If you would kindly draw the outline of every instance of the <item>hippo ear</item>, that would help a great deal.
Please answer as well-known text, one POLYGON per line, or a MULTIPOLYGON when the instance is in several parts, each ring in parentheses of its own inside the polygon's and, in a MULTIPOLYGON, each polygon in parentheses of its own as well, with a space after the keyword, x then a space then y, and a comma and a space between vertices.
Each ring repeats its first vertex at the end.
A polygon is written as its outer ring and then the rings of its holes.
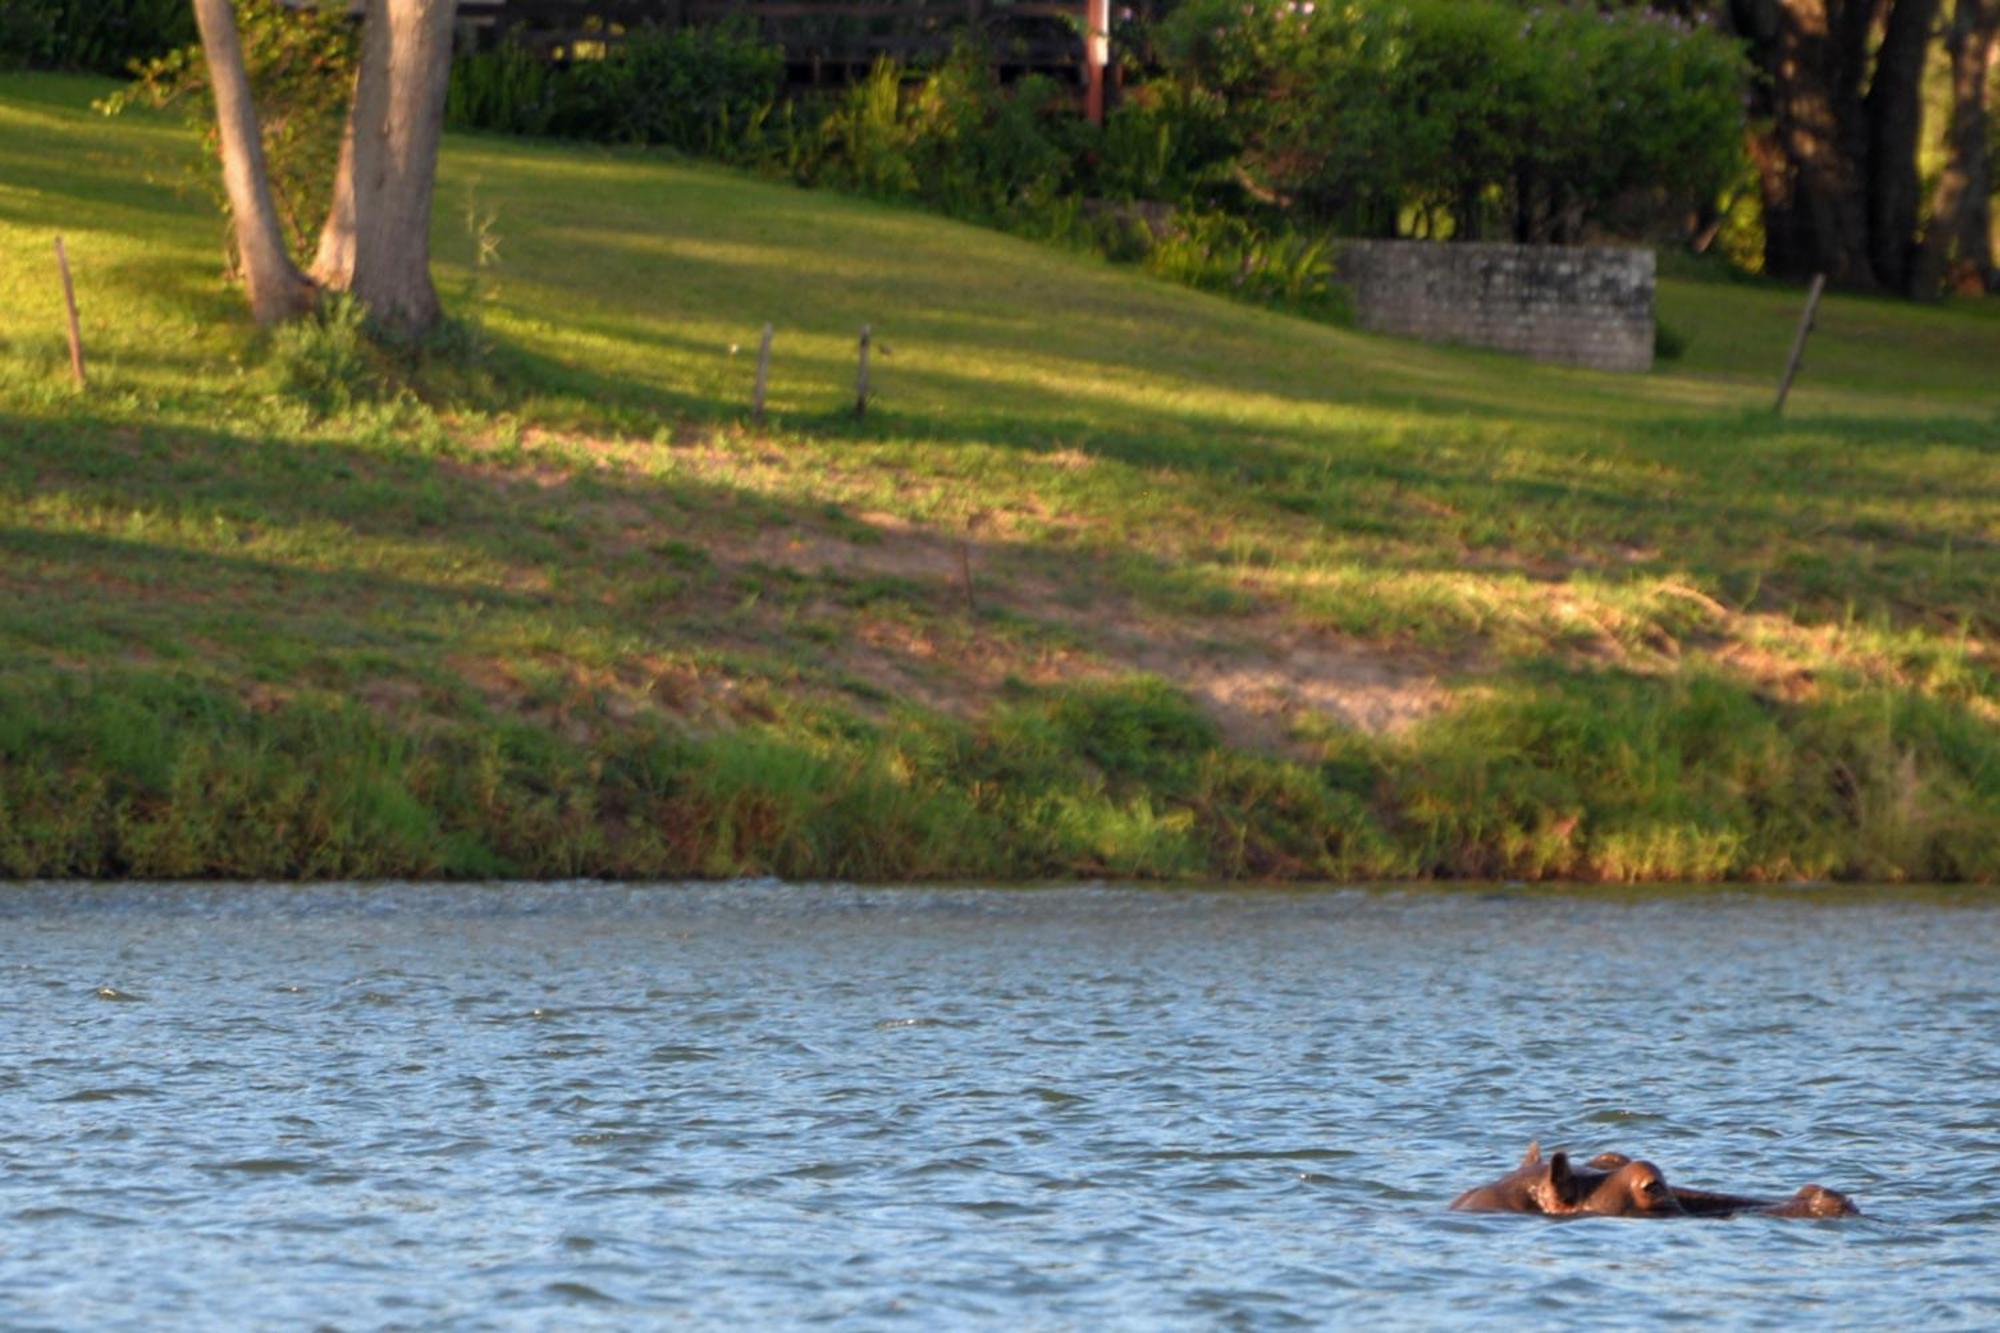
POLYGON ((1549 1179, 1550 1187, 1556 1199, 1565 1206, 1576 1204, 1583 1194, 1582 1186, 1574 1174, 1566 1153, 1558 1150, 1551 1158, 1549 1164, 1549 1179))
POLYGON ((1537 1164, 1541 1159, 1541 1154, 1538 1139, 1530 1143, 1521 1162, 1522 1166, 1537 1164))

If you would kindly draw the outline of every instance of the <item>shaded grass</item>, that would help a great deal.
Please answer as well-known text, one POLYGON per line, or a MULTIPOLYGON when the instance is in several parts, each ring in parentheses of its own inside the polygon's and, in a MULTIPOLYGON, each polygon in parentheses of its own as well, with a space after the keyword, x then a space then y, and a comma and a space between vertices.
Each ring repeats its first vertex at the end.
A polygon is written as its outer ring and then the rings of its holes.
POLYGON ((10 874, 1047 876, 1996 877, 1980 834, 2000 813, 1993 637, 2000 614, 2000 320, 1980 305, 1935 309, 1833 297, 1786 421, 1765 408, 1799 294, 1767 286, 1666 282, 1661 308, 1689 345, 1670 373, 1624 379, 1370 337, 1230 304, 977 229, 639 154, 461 138, 448 145, 436 237, 441 281, 490 351, 354 398, 295 392, 217 274, 216 220, 177 187, 186 136, 143 113, 106 124, 82 110, 101 82, 29 76, 0 81, 0 857, 10 874), (1274 709, 1262 739, 1233 732, 1183 661, 1210 637, 1242 659, 1272 636, 1439 679, 1430 720, 1375 732, 1295 703, 1274 709), (87 397, 68 388, 48 236, 62 229, 77 267, 95 378, 87 397), (756 328, 779 327, 770 427, 744 425, 756 328), (878 333, 875 409, 852 421, 853 336, 864 321, 878 333), (502 267, 475 280, 465 211, 498 218, 502 267))

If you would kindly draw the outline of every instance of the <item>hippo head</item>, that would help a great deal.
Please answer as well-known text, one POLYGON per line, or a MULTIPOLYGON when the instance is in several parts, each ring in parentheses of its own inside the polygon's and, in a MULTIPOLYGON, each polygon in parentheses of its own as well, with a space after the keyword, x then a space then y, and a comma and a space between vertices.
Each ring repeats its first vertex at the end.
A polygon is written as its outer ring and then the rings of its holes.
MULTIPOLYGON (((1790 1199, 1777 1201, 1674 1186, 1671 1191, 1687 1215, 1709 1217, 1725 1217, 1748 1213, 1791 1218, 1830 1218, 1860 1216, 1860 1210, 1849 1196, 1816 1183, 1801 1188, 1790 1199)), ((1605 1152, 1590 1160, 1589 1168, 1610 1173, 1632 1164, 1632 1159, 1621 1153, 1605 1152)))
POLYGON ((1556 1216, 1675 1216, 1684 1211, 1678 1198, 1652 1163, 1607 1155, 1582 1168, 1573 1167, 1565 1153, 1559 1151, 1544 1159, 1537 1144, 1531 1144, 1520 1166, 1501 1179, 1463 1194, 1452 1206, 1458 1210, 1524 1212, 1556 1216))
POLYGON ((1847 1195, 1817 1184, 1810 1184, 1801 1188, 1792 1198, 1781 1205, 1783 1215, 1796 1217, 1823 1218, 1858 1216, 1861 1211, 1847 1195))
POLYGON ((1657 1166, 1642 1160, 1623 1159, 1599 1168, 1597 1159, 1580 1171, 1571 1167, 1564 1153, 1557 1152, 1549 1161, 1549 1171, 1537 1197, 1544 1213, 1554 1215, 1589 1215, 1631 1217, 1676 1216, 1685 1211, 1657 1166))

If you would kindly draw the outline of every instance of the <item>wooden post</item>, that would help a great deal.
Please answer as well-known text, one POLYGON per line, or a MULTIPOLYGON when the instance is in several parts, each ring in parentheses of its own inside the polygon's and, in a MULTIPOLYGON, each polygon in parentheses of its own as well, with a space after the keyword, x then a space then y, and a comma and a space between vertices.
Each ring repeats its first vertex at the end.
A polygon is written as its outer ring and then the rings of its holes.
POLYGON ((757 367, 753 405, 753 421, 760 425, 764 422, 768 378, 774 330, 772 324, 767 323, 763 326, 757 367))
POLYGON ((1825 274, 1816 274, 1811 285, 1807 302, 1799 324, 1777 395, 1774 411, 1781 415, 1800 365, 1808 337, 1814 327, 1817 311, 1826 282, 1825 274))
POLYGON ((861 329, 859 341, 859 364, 855 413, 857 417, 864 417, 866 412, 869 392, 869 372, 870 352, 872 337, 871 326, 865 324, 861 329))
POLYGON ((1086 115, 1091 124, 1100 126, 1104 123, 1106 73, 1109 62, 1109 0, 1085 0, 1085 74, 1087 82, 1086 115))
POLYGON ((63 240, 59 234, 54 241, 54 248, 60 274, 67 315, 68 342, 73 375, 79 389, 87 388, 87 382, 79 320, 72 279, 63 240))

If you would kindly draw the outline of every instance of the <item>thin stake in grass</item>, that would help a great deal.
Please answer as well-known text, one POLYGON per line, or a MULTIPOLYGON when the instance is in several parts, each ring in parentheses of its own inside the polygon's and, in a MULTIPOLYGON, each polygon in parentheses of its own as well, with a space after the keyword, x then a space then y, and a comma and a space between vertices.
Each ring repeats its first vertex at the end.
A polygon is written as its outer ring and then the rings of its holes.
POLYGON ((774 332, 772 324, 767 322, 762 330, 754 393, 752 416, 755 423, 760 425, 764 423, 769 370, 774 332))
POLYGON ((78 312, 71 273, 62 236, 58 235, 54 240, 54 249, 58 265, 67 313, 67 332, 72 372, 79 389, 88 388, 78 312))
POLYGON ((859 345, 859 362, 855 413, 858 418, 865 417, 869 393, 869 369, 872 334, 871 326, 864 324, 860 332, 859 345))
POLYGON ((1807 340, 1815 325, 1817 311, 1826 283, 1825 274, 1816 274, 1812 282, 1806 305, 1799 324, 1777 395, 1774 411, 1781 415, 1800 365, 1807 340))

